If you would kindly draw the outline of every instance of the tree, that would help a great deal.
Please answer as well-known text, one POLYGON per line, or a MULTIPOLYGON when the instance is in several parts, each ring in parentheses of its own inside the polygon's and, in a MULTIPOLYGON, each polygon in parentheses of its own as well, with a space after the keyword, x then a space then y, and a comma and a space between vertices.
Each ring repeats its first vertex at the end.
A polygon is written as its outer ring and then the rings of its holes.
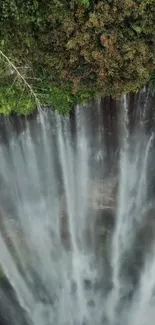
MULTIPOLYGON (((107 0, 52 0, 46 0, 46 5, 40 0, 1 0, 0 7, 1 16, 0 20, 1 42, 1 49, 14 63, 18 67, 29 66, 33 75, 32 86, 40 88, 50 88, 51 92, 53 87, 59 91, 67 93, 68 103, 72 106, 77 101, 91 97, 97 94, 117 96, 130 91, 138 91, 149 79, 150 72, 154 69, 155 59, 155 36, 154 32, 155 18, 155 0, 115 0, 111 1, 107 0)), ((43 100, 48 97, 48 104, 53 99, 42 92, 43 100)))

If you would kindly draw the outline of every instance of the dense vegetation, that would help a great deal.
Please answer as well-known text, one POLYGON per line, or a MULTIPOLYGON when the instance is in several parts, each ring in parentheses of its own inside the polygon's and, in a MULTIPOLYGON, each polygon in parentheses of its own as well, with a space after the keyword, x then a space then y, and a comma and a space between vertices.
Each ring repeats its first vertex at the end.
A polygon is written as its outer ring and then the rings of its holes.
MULTIPOLYGON (((117 96, 130 91, 136 91, 148 81, 150 73, 154 68, 155 60, 155 35, 154 31, 155 21, 155 0, 45 0, 0 0, 0 49, 13 63, 31 86, 42 104, 49 104, 65 113, 78 102, 89 99, 99 93, 105 96, 117 96)), ((35 108, 36 104, 34 96, 4 58, 0 54, 0 71, 1 75, 0 86, 0 113, 9 113, 13 111, 22 114, 30 113, 35 108)))

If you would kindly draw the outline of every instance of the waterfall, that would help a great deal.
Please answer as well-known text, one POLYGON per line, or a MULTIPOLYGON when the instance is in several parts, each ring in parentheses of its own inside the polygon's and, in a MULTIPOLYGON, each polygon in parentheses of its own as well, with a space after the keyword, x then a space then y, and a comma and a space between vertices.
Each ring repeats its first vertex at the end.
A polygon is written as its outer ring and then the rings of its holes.
POLYGON ((2 275, 0 281, 0 308, 7 313, 6 324, 49 325, 154 325, 155 261, 155 217, 154 182, 155 170, 153 162, 155 156, 154 125, 151 118, 152 110, 150 95, 144 90, 132 99, 129 95, 116 102, 110 99, 97 100, 88 105, 78 106, 72 114, 64 118, 51 110, 45 110, 30 118, 1 118, 0 146, 0 268, 2 275), (9 300, 7 290, 3 290, 3 282, 8 283, 14 295, 9 300), (16 316, 17 306, 20 317, 16 316))

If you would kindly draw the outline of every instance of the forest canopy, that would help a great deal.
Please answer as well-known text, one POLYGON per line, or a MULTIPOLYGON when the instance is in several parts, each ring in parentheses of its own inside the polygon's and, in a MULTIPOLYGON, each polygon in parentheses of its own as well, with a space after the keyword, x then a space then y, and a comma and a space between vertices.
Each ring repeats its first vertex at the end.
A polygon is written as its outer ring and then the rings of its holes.
MULTIPOLYGON (((77 101, 84 101, 99 94, 103 96, 119 96, 130 91, 138 91, 143 85, 147 83, 151 72, 154 68, 155 62, 155 35, 154 31, 155 21, 155 0, 49 0, 0 0, 0 49, 21 72, 38 94, 41 103, 57 108, 61 106, 62 113, 67 112, 77 101)), ((21 80, 16 80, 15 71, 7 70, 8 65, 4 58, 0 55, 0 71, 1 75, 0 88, 0 113, 9 113, 13 110, 21 114, 28 114, 35 108, 34 98, 28 102, 28 89, 24 91, 22 99, 23 108, 15 103, 14 98, 19 92, 21 85, 21 80), (11 81, 13 85, 10 90, 11 81)))

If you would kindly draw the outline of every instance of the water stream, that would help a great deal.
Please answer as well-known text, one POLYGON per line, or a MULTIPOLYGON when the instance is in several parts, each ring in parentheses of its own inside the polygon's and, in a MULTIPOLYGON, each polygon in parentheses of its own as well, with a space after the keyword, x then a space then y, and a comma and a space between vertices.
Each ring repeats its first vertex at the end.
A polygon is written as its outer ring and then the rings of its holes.
POLYGON ((155 157, 154 116, 153 104, 147 92, 143 90, 140 94, 123 97, 121 101, 99 100, 84 106, 78 106, 69 117, 63 118, 51 110, 46 110, 29 119, 6 118, 1 121, 0 142, 0 263, 1 267, 0 294, 0 313, 9 315, 5 319, 5 324, 53 325, 153 325, 155 316, 155 171, 154 161, 155 157), (10 289, 4 289, 3 282, 10 284, 10 289))

